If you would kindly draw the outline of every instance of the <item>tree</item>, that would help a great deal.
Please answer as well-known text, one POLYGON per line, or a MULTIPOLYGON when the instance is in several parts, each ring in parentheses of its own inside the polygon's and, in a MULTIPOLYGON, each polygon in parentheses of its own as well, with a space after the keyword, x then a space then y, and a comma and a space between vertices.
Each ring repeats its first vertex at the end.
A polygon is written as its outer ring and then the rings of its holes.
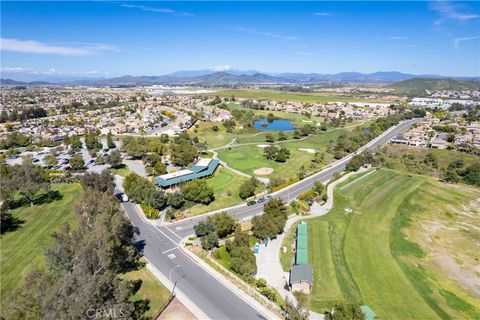
POLYGON ((464 179, 466 183, 478 186, 480 186, 480 162, 477 162, 471 165, 465 170, 464 179))
POLYGON ((286 135, 283 131, 279 131, 278 134, 278 140, 281 141, 287 140, 287 136, 286 135))
POLYGON ((262 240, 269 238, 273 238, 277 235, 283 232, 287 218, 287 208, 284 204, 281 199, 273 199, 265 204, 264 209, 264 213, 259 216, 255 216, 252 220, 252 230, 254 235, 258 238, 262 240))
POLYGON ((219 131, 219 127, 217 125, 213 125, 212 128, 212 129, 214 132, 218 132, 219 131))
POLYGON ((274 138, 272 134, 268 133, 270 134, 266 134, 265 139, 266 142, 272 143, 274 142, 274 138))
POLYGON ((70 164, 72 168, 77 169, 82 169, 85 167, 85 163, 82 155, 74 155, 74 156, 70 158, 70 164))
POLYGON ((118 168, 122 163, 122 159, 120 151, 116 150, 114 150, 110 152, 107 157, 107 161, 111 166, 113 168, 118 168))
POLYGON ((47 164, 49 166, 54 166, 58 163, 58 159, 54 156, 50 154, 49 154, 45 156, 43 160, 45 164, 47 164))
POLYGON ((185 200, 181 192, 176 192, 168 195, 168 199, 167 201, 169 205, 176 209, 178 209, 182 207, 185 202, 185 200))
POLYGON ((106 170, 103 170, 100 174, 93 172, 87 172, 80 178, 80 182, 85 190, 93 190, 112 195, 114 191, 115 185, 113 176, 106 170))
POLYGON ((53 234, 53 244, 45 250, 45 267, 41 270, 37 269, 27 275, 24 285, 13 294, 5 311, 7 319, 84 319, 86 310, 104 308, 130 319, 142 317, 137 310, 136 305, 131 299, 135 287, 119 275, 139 267, 139 257, 131 244, 133 240, 133 227, 120 209, 117 202, 108 194, 96 191, 97 187, 93 187, 92 190, 84 191, 78 205, 74 207, 77 219, 76 228, 71 228, 66 224, 53 234))
POLYGON ((455 183, 456 183, 460 182, 461 178, 453 168, 448 168, 444 175, 444 180, 448 182, 455 183))
POLYGON ((154 165, 154 168, 153 173, 156 175, 161 175, 166 173, 167 171, 167 167, 163 162, 159 161, 154 165))
POLYGON ((142 203, 146 202, 146 200, 150 197, 151 193, 155 190, 155 186, 148 180, 134 173, 131 173, 126 177, 123 185, 125 192, 128 196, 133 202, 142 203))
POLYGON ((295 304, 292 300, 287 297, 285 301, 285 310, 287 313, 289 317, 288 318, 292 320, 308 320, 309 318, 309 314, 308 310, 302 308, 301 304, 299 303, 296 307, 295 304))
POLYGON ((269 160, 271 160, 275 159, 277 152, 277 147, 274 145, 270 145, 264 148, 264 153, 265 157, 269 160))
POLYGON ((211 220, 214 226, 215 231, 220 238, 223 238, 229 235, 233 232, 234 232, 237 224, 235 219, 226 212, 222 212, 213 216, 208 217, 207 220, 211 220))
POLYGON ((332 313, 328 312, 325 313, 325 320, 345 320, 350 319, 361 320, 365 320, 365 314, 361 310, 359 304, 347 304, 341 303, 343 304, 338 304, 334 306, 332 313))
POLYGON ((195 146, 188 143, 182 143, 180 144, 172 144, 171 147, 172 162, 177 165, 184 166, 186 166, 193 162, 198 156, 198 151, 196 147, 195 146))
POLYGON ((22 165, 17 165, 13 167, 13 172, 11 177, 11 181, 6 184, 11 186, 27 199, 31 206, 35 205, 34 204, 34 198, 37 193, 42 189, 48 189, 50 185, 48 178, 48 173, 41 167, 37 165, 33 165, 30 161, 24 161, 22 165))
POLYGON ((360 169, 360 167, 364 165, 364 159, 362 155, 354 155, 351 160, 347 163, 346 168, 347 170, 352 171, 356 171, 360 169))
POLYGON ((258 180, 254 177, 250 178, 252 179, 246 180, 240 185, 239 190, 239 195, 241 199, 245 199, 254 195, 255 193, 256 188, 258 185, 258 180))
POLYGON ((208 204, 215 200, 214 192, 212 188, 208 186, 206 181, 201 179, 198 179, 191 181, 182 186, 181 190, 183 195, 186 200, 199 203, 208 204))
POLYGON ((194 226, 194 230, 197 237, 201 237, 205 236, 210 233, 213 233, 215 230, 215 226, 212 220, 210 219, 200 221, 197 225, 194 226))
POLYGON ((107 147, 110 149, 112 149, 116 147, 115 143, 113 141, 111 132, 108 132, 107 137, 107 147))
POLYGON ((288 149, 284 148, 280 148, 277 153, 275 157, 275 161, 280 162, 286 162, 286 161, 290 156, 290 152, 288 149))
POLYGON ((153 189, 150 193, 150 195, 146 198, 145 203, 153 208, 157 210, 162 210, 165 205, 167 201, 167 198, 162 190, 153 189))
POLYGON ((201 238, 201 244, 203 249, 206 250, 210 250, 218 246, 218 237, 216 233, 214 232, 212 232, 201 238))

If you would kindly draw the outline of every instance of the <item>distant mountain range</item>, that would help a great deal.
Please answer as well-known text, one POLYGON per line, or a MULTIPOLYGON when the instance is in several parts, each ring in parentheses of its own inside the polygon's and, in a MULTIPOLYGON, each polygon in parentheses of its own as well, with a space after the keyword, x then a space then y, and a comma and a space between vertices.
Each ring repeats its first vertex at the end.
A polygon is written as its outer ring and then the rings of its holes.
MULTIPOLYGON (((50 80, 29 82, 1 78, 0 85, 74 85, 97 86, 122 86, 145 85, 226 85, 257 84, 305 84, 310 85, 314 84, 337 83, 371 83, 388 84, 400 81, 416 78, 444 79, 449 77, 437 75, 416 75, 403 73, 394 71, 369 73, 370 74, 355 72, 344 72, 335 74, 303 73, 263 73, 252 70, 246 71, 233 70, 223 71, 200 70, 196 71, 180 71, 166 75, 156 76, 132 76, 128 75, 120 77, 108 78, 100 78, 68 80, 55 79, 55 81, 50 80)), ((455 77, 456 80, 479 80, 480 77, 455 77)))

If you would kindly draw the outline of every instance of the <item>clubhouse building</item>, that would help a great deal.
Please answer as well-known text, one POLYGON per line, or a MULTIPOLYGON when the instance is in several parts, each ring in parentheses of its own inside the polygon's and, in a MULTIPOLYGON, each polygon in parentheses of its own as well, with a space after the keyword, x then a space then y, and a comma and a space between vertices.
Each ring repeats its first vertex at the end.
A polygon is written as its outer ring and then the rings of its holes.
POLYGON ((213 175, 217 168, 219 164, 219 160, 215 159, 204 158, 200 158, 188 169, 184 169, 174 172, 162 175, 155 178, 155 183, 156 185, 166 189, 192 180, 207 177, 213 175))

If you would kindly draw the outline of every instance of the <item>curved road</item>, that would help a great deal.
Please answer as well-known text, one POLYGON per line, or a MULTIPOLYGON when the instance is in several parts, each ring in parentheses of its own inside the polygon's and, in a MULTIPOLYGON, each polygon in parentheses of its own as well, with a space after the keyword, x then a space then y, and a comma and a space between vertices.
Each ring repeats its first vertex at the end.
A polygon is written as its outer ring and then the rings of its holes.
MULTIPOLYGON (((184 294, 211 319, 265 319, 265 317, 252 306, 235 293, 213 277, 178 249, 178 245, 183 238, 194 234, 193 226, 201 220, 205 219, 205 215, 182 221, 173 224, 160 226, 154 226, 141 218, 133 204, 127 202, 122 204, 132 222, 138 229, 135 245, 145 256, 162 274, 173 282, 177 280, 177 288, 184 294)), ((332 164, 327 168, 277 192, 270 194, 275 198, 279 198, 288 203, 299 195, 311 189, 315 181, 326 182, 335 174, 343 172, 353 155, 350 155, 332 164)), ((405 131, 414 123, 420 119, 411 119, 403 122, 396 126, 389 129, 356 152, 361 152, 367 149, 372 150, 386 143, 392 138, 405 131)), ((263 203, 250 206, 243 204, 209 213, 213 214, 222 211, 227 211, 238 219, 246 219, 263 212, 263 203)))

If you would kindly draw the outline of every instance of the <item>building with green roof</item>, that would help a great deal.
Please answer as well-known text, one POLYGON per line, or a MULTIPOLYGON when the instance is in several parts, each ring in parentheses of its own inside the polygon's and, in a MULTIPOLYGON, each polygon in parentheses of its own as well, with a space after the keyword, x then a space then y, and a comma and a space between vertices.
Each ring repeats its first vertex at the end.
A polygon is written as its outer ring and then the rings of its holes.
POLYGON ((300 291, 305 293, 309 293, 313 284, 313 272, 312 268, 308 265, 308 227, 307 223, 303 222, 298 224, 296 230, 296 239, 295 264, 292 268, 290 273, 290 277, 289 281, 292 291, 300 291))
POLYGON ((189 169, 185 169, 175 172, 162 175, 155 178, 155 184, 163 188, 169 188, 180 184, 186 182, 196 179, 206 177, 213 175, 217 168, 219 164, 219 160, 215 159, 201 158, 195 162, 189 169))

